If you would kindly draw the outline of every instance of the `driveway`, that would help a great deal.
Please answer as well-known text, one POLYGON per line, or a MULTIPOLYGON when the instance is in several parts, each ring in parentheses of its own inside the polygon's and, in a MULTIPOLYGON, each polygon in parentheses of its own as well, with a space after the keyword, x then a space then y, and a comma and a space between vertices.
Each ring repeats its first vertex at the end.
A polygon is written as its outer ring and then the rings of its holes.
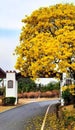
POLYGON ((55 100, 52 100, 50 101, 36 102, 24 105, 20 107, 16 108, 15 108, 11 110, 5 111, 7 112, 0 113, 0 130, 25 130, 25 123, 27 120, 28 119, 32 118, 31 117, 43 114, 45 114, 45 112, 48 106, 48 105, 52 104, 51 105, 56 103, 59 101, 55 100))

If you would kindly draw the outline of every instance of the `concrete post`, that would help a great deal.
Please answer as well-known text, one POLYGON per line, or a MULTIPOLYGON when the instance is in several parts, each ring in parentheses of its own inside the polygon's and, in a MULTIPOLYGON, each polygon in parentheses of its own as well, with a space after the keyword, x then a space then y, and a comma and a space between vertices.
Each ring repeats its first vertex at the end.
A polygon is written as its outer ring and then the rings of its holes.
POLYGON ((18 87, 17 86, 16 73, 15 71, 7 71, 6 74, 6 97, 16 97, 15 105, 16 103, 17 105, 17 94, 18 88, 17 90, 18 87))
POLYGON ((64 106, 64 99, 62 97, 62 87, 64 86, 66 78, 66 73, 63 73, 62 75, 62 79, 60 85, 60 94, 61 102, 61 106, 64 106))

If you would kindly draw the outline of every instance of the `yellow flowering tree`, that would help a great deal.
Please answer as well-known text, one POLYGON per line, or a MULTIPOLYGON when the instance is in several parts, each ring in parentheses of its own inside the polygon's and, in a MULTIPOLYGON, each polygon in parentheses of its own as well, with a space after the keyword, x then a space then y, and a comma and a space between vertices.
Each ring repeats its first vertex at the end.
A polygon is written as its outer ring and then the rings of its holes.
POLYGON ((62 92, 66 91, 68 89, 71 94, 74 95, 75 95, 75 85, 73 84, 72 84, 68 86, 62 86, 62 92))
POLYGON ((66 86, 62 86, 62 97, 64 100, 66 105, 71 104, 73 104, 74 108, 75 106, 75 84, 73 84, 66 86))
POLYGON ((20 44, 16 47, 15 52, 17 56, 17 61, 15 66, 24 76, 35 77, 35 78, 40 77, 49 77, 53 76, 54 73, 59 72, 64 72, 71 73, 74 77, 75 73, 75 6, 72 4, 58 4, 53 6, 40 8, 37 10, 33 11, 31 15, 29 16, 25 16, 25 17, 22 21, 24 24, 20 36, 20 44))

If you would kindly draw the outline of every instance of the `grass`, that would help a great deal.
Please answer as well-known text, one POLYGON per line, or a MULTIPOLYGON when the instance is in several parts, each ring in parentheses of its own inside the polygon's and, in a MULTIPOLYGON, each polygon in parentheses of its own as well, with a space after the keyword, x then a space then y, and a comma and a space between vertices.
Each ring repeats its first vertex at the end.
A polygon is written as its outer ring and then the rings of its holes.
POLYGON ((41 128, 42 123, 44 116, 40 116, 42 115, 34 117, 33 117, 30 119, 28 119, 25 125, 25 130, 40 130, 41 128))
POLYGON ((71 127, 71 129, 75 130, 75 107, 74 109, 73 105, 68 105, 70 106, 63 107, 62 112, 63 110, 64 122, 65 127, 71 127))
POLYGON ((61 109, 60 113, 61 113, 58 119, 55 113, 52 113, 48 114, 47 120, 45 128, 47 128, 47 130, 50 130, 48 128, 51 126, 53 130, 59 130, 57 129, 62 130, 75 130, 75 108, 73 108, 73 105, 69 105, 71 106, 66 106, 62 108, 61 109))

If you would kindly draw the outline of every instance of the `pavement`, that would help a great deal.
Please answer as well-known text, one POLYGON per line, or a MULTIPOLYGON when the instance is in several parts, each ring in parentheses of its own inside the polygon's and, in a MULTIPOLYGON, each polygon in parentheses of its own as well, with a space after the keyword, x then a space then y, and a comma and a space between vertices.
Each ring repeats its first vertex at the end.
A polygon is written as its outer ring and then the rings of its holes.
POLYGON ((27 104, 33 102, 37 102, 46 101, 58 99, 59 98, 28 98, 30 99, 26 98, 20 98, 17 105, 11 106, 2 106, 1 99, 0 102, 0 113, 14 108, 20 106, 25 105, 23 104, 27 104))
MULTIPOLYGON (((20 105, 20 107, 17 107, 13 109, 9 110, 5 112, 0 113, 0 130, 26 130, 25 128, 27 124, 26 122, 28 118, 29 119, 32 118, 32 117, 45 114, 45 113, 47 109, 48 105, 50 105, 54 104, 58 102, 58 100, 54 99, 56 100, 50 100, 44 101, 40 102, 42 101, 37 101, 36 103, 36 101, 32 99, 31 101, 32 102, 24 105, 20 105)), ((53 108, 52 109, 53 111, 53 108)))

